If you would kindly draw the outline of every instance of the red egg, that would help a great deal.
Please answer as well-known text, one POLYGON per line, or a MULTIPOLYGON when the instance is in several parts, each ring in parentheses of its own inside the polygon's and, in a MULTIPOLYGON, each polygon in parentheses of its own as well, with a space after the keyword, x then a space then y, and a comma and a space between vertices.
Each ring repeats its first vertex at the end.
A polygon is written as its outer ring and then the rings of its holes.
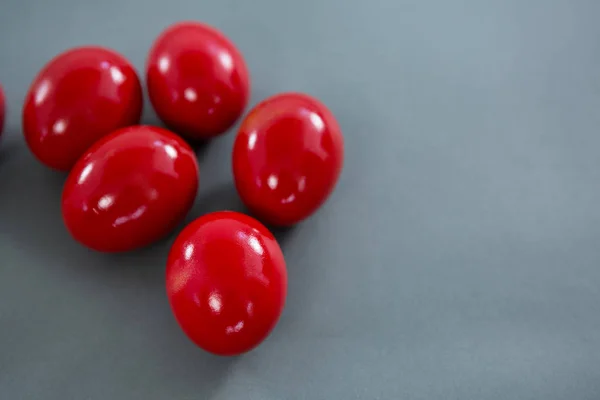
POLYGON ((215 212, 199 218, 186 227, 176 239, 169 254, 166 275, 167 294, 174 314, 182 329, 195 344, 209 352, 220 355, 237 355, 251 350, 263 341, 276 325, 284 306, 287 290, 287 270, 282 252, 272 233, 255 219, 236 212, 215 212))
POLYGON ((0 135, 2 134, 4 125, 5 113, 6 113, 5 98, 2 86, 0 86, 0 135))
POLYGON ((83 245, 95 250, 105 252, 118 252, 132 250, 146 246, 164 237, 180 223, 193 205, 198 185, 198 166, 192 149, 178 136, 164 129, 148 126, 132 126, 117 131, 105 137, 91 147, 72 169, 65 184, 62 199, 62 213, 65 224, 72 236, 83 245))
POLYGON ((343 137, 339 126, 331 112, 319 101, 307 95, 295 93, 284 93, 269 98, 260 103, 250 112, 242 123, 234 144, 232 162, 236 188, 242 200, 253 213, 268 223, 285 226, 294 224, 313 214, 326 200, 335 187, 342 169, 344 154, 343 137))
POLYGON ((157 114, 167 126, 190 139, 203 140, 222 134, 230 128, 242 114, 249 97, 249 76, 246 64, 242 56, 231 41, 219 31, 204 24, 193 22, 181 22, 173 25, 164 31, 156 40, 149 54, 147 62, 147 83, 150 100, 157 114))
POLYGON ((88 148, 98 140, 117 129, 139 123, 142 110, 142 87, 134 68, 123 56, 109 49, 98 47, 79 47, 67 51, 55 57, 42 69, 33 82, 26 97, 23 110, 23 128, 26 141, 33 154, 44 164, 54 169, 68 171, 88 148))

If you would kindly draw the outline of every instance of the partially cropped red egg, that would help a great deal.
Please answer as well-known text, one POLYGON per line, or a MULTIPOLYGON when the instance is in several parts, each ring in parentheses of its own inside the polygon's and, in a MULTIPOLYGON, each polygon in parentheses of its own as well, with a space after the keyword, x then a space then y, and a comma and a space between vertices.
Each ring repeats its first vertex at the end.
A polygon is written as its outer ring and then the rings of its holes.
POLYGON ((261 343, 274 328, 284 307, 287 290, 287 272, 284 257, 276 240, 269 230, 253 218, 237 212, 215 212, 199 218, 186 227, 176 239, 169 254, 166 273, 167 294, 174 314, 182 329, 195 344, 209 352, 220 355, 236 355, 249 351, 261 343))
POLYGON ((171 26, 161 33, 154 43, 147 60, 147 84, 149 97, 157 114, 166 125, 177 132, 191 139, 200 140, 208 139, 221 134, 228 130, 241 115, 248 101, 250 82, 247 66, 241 54, 232 42, 222 33, 214 28, 204 24, 195 22, 181 22, 171 26))
POLYGON ((91 147, 76 164, 71 171, 65 184, 62 197, 62 211, 64 223, 73 237, 82 244, 94 250, 105 252, 118 252, 132 250, 146 246, 164 237, 180 223, 193 205, 198 186, 198 166, 192 149, 177 135, 164 129, 148 126, 132 126, 117 131, 105 137, 91 147))
POLYGON ((271 224, 287 226, 297 223, 313 214, 327 199, 336 185, 342 169, 344 156, 343 137, 339 125, 331 112, 319 101, 305 94, 293 93, 284 93, 269 98, 258 104, 246 117, 242 123, 235 141, 232 158, 233 171, 236 187, 241 198, 250 210, 261 219, 271 224))
POLYGON ((88 148, 98 140, 117 129, 139 123, 143 105, 141 83, 133 67, 128 60, 113 50, 100 47, 78 47, 59 54, 44 67, 34 80, 25 99, 22 118, 25 139, 30 149, 37 159, 47 166, 54 169, 68 171, 88 148))

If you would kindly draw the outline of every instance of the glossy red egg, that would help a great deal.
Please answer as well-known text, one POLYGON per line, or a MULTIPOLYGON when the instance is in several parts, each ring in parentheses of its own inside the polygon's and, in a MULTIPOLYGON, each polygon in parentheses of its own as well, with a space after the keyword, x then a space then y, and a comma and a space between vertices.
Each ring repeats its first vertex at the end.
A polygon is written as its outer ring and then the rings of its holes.
POLYGON ((0 135, 2 134, 3 130, 5 117, 6 111, 5 99, 4 92, 2 86, 0 86, 0 135))
POLYGON ((217 30, 204 24, 193 22, 181 22, 173 25, 165 30, 156 40, 149 54, 147 62, 147 83, 150 100, 157 114, 167 126, 190 139, 203 140, 222 134, 230 128, 241 115, 248 101, 250 82, 246 64, 241 54, 227 37, 217 30))
POLYGON ((139 123, 143 105, 141 83, 132 65, 121 55, 109 49, 98 47, 79 47, 67 51, 55 57, 42 69, 33 82, 26 97, 23 110, 23 128, 26 141, 33 154, 44 164, 54 169, 68 171, 88 148, 98 140, 117 129, 139 123))
POLYGON ((339 126, 331 112, 319 101, 305 94, 293 93, 284 93, 269 98, 260 103, 250 112, 242 123, 234 144, 232 162, 236 188, 242 200, 253 213, 268 223, 285 226, 295 224, 313 214, 326 200, 335 187, 342 169, 344 154, 343 137, 339 126))
POLYGON ((181 327, 191 340, 206 351, 220 355, 237 355, 253 349, 267 337, 276 324, 284 307, 287 290, 287 272, 284 257, 276 240, 269 230, 256 220, 241 213, 224 211, 208 214, 194 221, 183 230, 175 241, 169 254, 166 275, 167 294, 174 314, 181 327))
POLYGON ((192 149, 177 135, 164 129, 148 126, 132 126, 117 131, 105 137, 92 146, 76 164, 71 171, 65 184, 62 199, 62 213, 65 224, 72 236, 83 245, 95 250, 105 252, 118 252, 132 250, 146 246, 164 237, 180 223, 193 205, 198 186, 198 166, 192 149))

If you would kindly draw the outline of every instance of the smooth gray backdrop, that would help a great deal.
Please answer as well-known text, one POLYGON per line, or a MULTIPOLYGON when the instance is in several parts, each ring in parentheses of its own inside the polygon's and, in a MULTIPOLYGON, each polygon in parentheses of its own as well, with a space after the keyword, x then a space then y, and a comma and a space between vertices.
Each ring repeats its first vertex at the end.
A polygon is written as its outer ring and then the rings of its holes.
MULTIPOLYGON (((0 399, 11 400, 341 399, 428 400, 600 400, 600 24, 599 0, 370 0, 145 0, 2 0, 0 7, 0 78, 8 99, 8 121, 0 148, 0 399), (252 104, 269 95, 288 90, 305 91, 322 99, 338 117, 346 138, 346 166, 336 192, 318 214, 290 231, 277 231, 289 265, 289 294, 286 311, 273 334, 257 350, 238 358, 216 358, 192 346, 173 320, 166 298, 163 279, 166 255, 173 237, 143 251, 118 256, 93 253, 73 242, 62 225, 59 204, 64 175, 44 169, 28 152, 20 131, 20 108, 29 84, 44 63, 63 49, 82 44, 102 44, 124 53, 142 72, 147 51, 162 28, 181 19, 200 19, 225 31, 245 54, 253 79, 252 104)), ((231 182, 230 153, 234 131, 200 150, 201 188, 189 221, 208 211, 241 208, 231 182)), ((150 108, 146 107, 144 122, 157 122, 150 108)))

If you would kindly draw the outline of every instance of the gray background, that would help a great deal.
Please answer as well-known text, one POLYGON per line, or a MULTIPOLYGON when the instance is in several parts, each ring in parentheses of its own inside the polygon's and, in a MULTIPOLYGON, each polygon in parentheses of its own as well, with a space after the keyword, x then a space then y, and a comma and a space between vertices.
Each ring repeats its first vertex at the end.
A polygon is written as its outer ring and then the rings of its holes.
MULTIPOLYGON (((503 1, 359 0, 164 0, 2 0, 0 7, 0 78, 8 98, 8 123, 0 151, 0 399, 118 400, 123 399, 481 399, 600 400, 600 1, 507 0, 503 1), (63 175, 45 169, 31 157, 20 134, 20 108, 29 83, 45 62, 64 49, 81 44, 103 44, 124 53, 141 71, 150 43, 165 26, 181 19, 201 19, 225 31, 245 53, 253 79, 253 102, 283 90, 301 90, 321 98, 337 116, 345 133, 347 164, 336 192, 317 215, 291 230, 277 232, 289 264, 289 294, 286 311, 273 334, 256 350, 239 358, 218 358, 195 348, 180 331, 170 313, 163 282, 165 258, 173 237, 146 250, 120 256, 96 254, 73 243, 61 222, 59 205, 63 175)), ((241 208, 231 183, 229 162, 233 131, 200 151, 201 183, 198 200, 188 220, 215 209, 241 208)), ((157 121, 148 106, 144 121, 157 121)))

